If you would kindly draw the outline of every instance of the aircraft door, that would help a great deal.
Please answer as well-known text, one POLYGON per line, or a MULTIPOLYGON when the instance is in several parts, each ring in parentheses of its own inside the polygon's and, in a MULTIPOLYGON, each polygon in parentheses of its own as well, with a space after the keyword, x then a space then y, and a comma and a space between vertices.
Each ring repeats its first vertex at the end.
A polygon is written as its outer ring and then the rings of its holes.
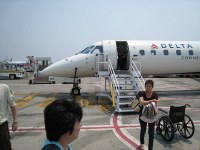
POLYGON ((127 42, 128 41, 117 41, 116 43, 118 56, 117 65, 117 70, 128 70, 130 65, 130 57, 129 46, 127 42))
POLYGON ((114 70, 118 69, 117 68, 117 60, 118 58, 116 48, 116 42, 114 41, 104 41, 103 44, 104 60, 105 64, 104 62, 104 70, 107 70, 108 68, 108 60, 110 59, 114 70))

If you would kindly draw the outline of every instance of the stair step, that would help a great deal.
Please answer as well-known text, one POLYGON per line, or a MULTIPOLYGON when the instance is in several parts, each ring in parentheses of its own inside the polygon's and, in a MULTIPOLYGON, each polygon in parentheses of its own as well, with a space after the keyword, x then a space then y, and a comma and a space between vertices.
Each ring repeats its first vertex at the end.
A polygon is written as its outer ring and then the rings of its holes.
POLYGON ((115 88, 115 90, 121 93, 125 92, 123 93, 130 92, 128 93, 133 92, 134 92, 136 91, 132 88, 121 88, 119 89, 115 88))
POLYGON ((128 70, 115 70, 115 74, 130 74, 130 71, 128 70))
POLYGON ((119 111, 117 112, 134 112, 134 109, 131 107, 120 107, 119 111))
MULTIPOLYGON (((119 102, 120 104, 124 104, 132 102, 133 99, 132 98, 129 98, 125 99, 120 99, 119 102)), ((134 98, 135 98, 135 97, 134 96, 134 98)))
POLYGON ((109 72, 107 71, 99 71, 98 73, 97 71, 97 76, 109 76, 109 72))
POLYGON ((127 79, 123 78, 117 78, 119 84, 120 83, 132 83, 133 81, 129 79, 125 78, 127 79))
POLYGON ((134 89, 130 90, 122 90, 124 91, 120 90, 119 92, 120 96, 136 96, 135 92, 137 92, 132 90, 134 89))
POLYGON ((130 99, 126 101, 120 101, 119 103, 119 107, 132 107, 130 106, 133 99, 130 99))
POLYGON ((117 86, 118 85, 113 85, 114 89, 115 88, 119 87, 120 89, 125 88, 129 86, 129 87, 133 87, 132 86, 131 84, 120 84, 117 86))
POLYGON ((124 96, 120 95, 116 97, 121 99, 130 98, 134 98, 136 96, 134 95, 122 95, 124 96))
POLYGON ((132 89, 119 89, 120 94, 122 92, 131 92, 135 91, 131 88, 132 89))
POLYGON ((131 75, 129 74, 116 74, 116 77, 119 78, 131 78, 131 75))

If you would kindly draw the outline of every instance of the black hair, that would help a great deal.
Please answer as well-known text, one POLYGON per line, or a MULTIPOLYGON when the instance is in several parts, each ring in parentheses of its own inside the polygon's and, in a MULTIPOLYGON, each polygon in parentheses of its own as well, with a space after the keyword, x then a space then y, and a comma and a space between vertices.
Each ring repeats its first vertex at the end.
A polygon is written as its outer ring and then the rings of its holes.
POLYGON ((145 87, 147 84, 151 84, 153 88, 154 86, 154 81, 152 80, 146 80, 145 83, 145 87))
POLYGON ((49 104, 44 110, 44 118, 46 134, 48 140, 53 141, 59 141, 60 137, 64 134, 67 133, 71 134, 73 132, 76 121, 81 121, 83 114, 82 108, 81 108, 79 104, 72 100, 60 99, 56 99, 56 100, 49 104))

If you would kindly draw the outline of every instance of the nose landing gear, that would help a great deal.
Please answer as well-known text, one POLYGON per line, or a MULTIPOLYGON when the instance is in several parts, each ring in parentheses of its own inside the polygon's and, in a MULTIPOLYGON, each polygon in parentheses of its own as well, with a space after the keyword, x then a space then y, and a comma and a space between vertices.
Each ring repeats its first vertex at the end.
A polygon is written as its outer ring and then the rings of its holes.
POLYGON ((72 94, 70 95, 76 95, 74 96, 79 95, 81 94, 80 91, 81 88, 77 85, 81 83, 81 79, 77 79, 79 78, 77 76, 76 78, 77 68, 75 68, 75 73, 74 77, 73 88, 72 88, 70 93, 72 94))

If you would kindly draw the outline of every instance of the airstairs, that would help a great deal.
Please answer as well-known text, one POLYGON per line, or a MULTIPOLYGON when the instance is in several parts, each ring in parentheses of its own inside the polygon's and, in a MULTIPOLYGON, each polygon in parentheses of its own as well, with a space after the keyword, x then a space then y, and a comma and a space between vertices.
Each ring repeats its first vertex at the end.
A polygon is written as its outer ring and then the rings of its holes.
POLYGON ((99 93, 98 92, 97 97, 102 96, 106 96, 110 99, 111 99, 116 112, 134 112, 134 110, 130 105, 133 99, 135 99, 136 96, 139 91, 143 91, 144 89, 144 80, 142 76, 141 77, 141 73, 137 66, 138 66, 139 62, 138 61, 136 66, 136 61, 135 63, 133 59, 131 62, 130 69, 128 70, 114 70, 112 64, 110 60, 107 61, 102 63, 107 63, 108 67, 108 70, 98 70, 97 73, 98 78, 100 76, 105 78, 105 93, 99 93), (110 90, 106 90, 108 86, 110 90), (107 82, 110 85, 106 85, 107 82))

